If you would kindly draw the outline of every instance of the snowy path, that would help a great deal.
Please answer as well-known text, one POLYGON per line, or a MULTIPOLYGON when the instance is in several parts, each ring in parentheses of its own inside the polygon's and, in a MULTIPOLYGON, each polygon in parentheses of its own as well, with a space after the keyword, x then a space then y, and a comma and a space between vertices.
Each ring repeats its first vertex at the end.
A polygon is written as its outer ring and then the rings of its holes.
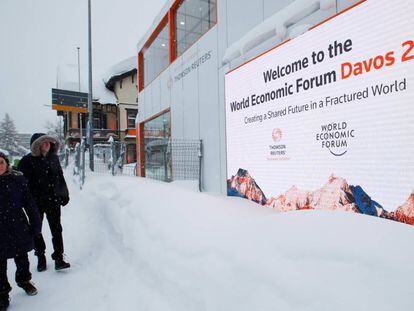
MULTIPOLYGON (((72 269, 55 273, 52 260, 48 260, 48 271, 41 273, 35 271, 35 259, 31 262, 34 282, 38 285, 39 293, 36 297, 27 297, 15 286, 13 278, 14 264, 9 260, 9 276, 13 287, 11 310, 152 310, 209 310, 214 311, 229 310, 392 310, 407 311, 412 309, 414 270, 414 227, 381 219, 349 213, 304 211, 279 214, 267 209, 260 209, 254 204, 245 200, 198 193, 190 189, 132 177, 90 177, 82 193, 70 182, 72 202, 63 211, 65 247, 72 269)), ((48 250, 50 255, 50 240, 48 236, 48 250)))

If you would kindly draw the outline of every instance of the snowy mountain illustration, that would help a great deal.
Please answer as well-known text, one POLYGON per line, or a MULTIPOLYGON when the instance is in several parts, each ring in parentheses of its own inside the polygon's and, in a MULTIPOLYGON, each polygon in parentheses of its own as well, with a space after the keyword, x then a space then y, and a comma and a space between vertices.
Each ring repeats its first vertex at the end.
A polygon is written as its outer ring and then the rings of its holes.
POLYGON ((266 198, 263 192, 250 175, 247 170, 239 169, 236 175, 231 177, 227 182, 228 196, 237 196, 248 199, 263 205, 266 203, 266 198))
POLYGON ((337 210, 350 211, 359 212, 359 210, 349 185, 345 179, 331 175, 329 178, 327 183, 321 188, 315 191, 310 193, 309 199, 311 208, 314 209, 337 210))
POLYGON ((406 202, 395 211, 395 220, 409 224, 414 225, 414 190, 410 195, 406 202))
POLYGON ((346 179, 332 175, 328 179, 327 183, 322 187, 314 191, 303 191, 293 186, 286 192, 277 196, 266 199, 265 195, 255 181, 250 175, 247 170, 239 169, 236 175, 231 177, 228 181, 228 196, 237 196, 255 201, 263 206, 275 209, 278 211, 286 211, 310 209, 319 210, 336 210, 347 211, 389 219, 409 224, 414 225, 414 191, 410 196, 407 201, 394 212, 387 212, 379 203, 375 201, 366 193, 362 187, 358 185, 354 186, 347 183, 346 179))
POLYGON ((299 190, 296 186, 292 186, 286 193, 278 196, 269 198, 264 206, 273 208, 279 211, 287 211, 305 209, 310 209, 309 195, 310 193, 299 190))

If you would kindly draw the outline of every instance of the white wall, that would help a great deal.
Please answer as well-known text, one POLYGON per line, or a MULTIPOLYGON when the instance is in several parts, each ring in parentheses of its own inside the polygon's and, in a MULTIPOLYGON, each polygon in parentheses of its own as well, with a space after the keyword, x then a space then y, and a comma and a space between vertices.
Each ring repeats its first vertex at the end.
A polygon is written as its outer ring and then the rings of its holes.
MULTIPOLYGON (((230 65, 222 65, 222 58, 228 46, 241 38, 251 29, 279 10, 290 4, 293 0, 262 0, 258 1, 242 0, 218 0, 218 24, 179 57, 150 84, 139 95, 140 110, 138 118, 140 123, 166 108, 171 107, 171 119, 172 135, 174 139, 202 139, 204 147, 203 160, 203 186, 205 191, 226 193, 226 174, 224 78, 226 72, 247 60, 263 52, 277 43, 271 39, 256 47, 248 55, 232 61, 230 65), (176 76, 200 57, 211 50, 211 58, 179 80, 175 80, 176 76)), ((336 0, 337 6, 328 11, 318 11, 300 21, 292 27, 302 24, 314 25, 343 9, 357 2, 357 0, 336 0)))

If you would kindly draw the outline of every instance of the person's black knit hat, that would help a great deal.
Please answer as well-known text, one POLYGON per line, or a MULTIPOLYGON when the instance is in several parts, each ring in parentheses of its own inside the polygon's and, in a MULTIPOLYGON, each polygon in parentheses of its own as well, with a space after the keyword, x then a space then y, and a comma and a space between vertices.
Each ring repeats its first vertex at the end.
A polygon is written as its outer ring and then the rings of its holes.
POLYGON ((36 133, 32 135, 30 141, 30 146, 32 145, 34 141, 43 136, 47 134, 41 133, 36 133))
POLYGON ((8 167, 10 165, 8 157, 2 152, 0 152, 0 157, 4 159, 8 167))

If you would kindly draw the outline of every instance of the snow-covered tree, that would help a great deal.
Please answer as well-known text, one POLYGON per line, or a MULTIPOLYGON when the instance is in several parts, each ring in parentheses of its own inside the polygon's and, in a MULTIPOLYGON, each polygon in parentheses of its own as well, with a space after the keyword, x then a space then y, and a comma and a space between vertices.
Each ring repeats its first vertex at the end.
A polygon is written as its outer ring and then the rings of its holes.
POLYGON ((65 137, 64 136, 63 127, 63 123, 61 119, 60 118, 53 122, 51 121, 46 121, 45 125, 44 126, 46 130, 48 135, 55 137, 59 140, 61 146, 64 146, 65 137))
POLYGON ((1 148, 9 152, 10 155, 19 155, 20 151, 18 149, 18 135, 14 122, 7 112, 4 118, 0 123, 0 148, 1 148))

